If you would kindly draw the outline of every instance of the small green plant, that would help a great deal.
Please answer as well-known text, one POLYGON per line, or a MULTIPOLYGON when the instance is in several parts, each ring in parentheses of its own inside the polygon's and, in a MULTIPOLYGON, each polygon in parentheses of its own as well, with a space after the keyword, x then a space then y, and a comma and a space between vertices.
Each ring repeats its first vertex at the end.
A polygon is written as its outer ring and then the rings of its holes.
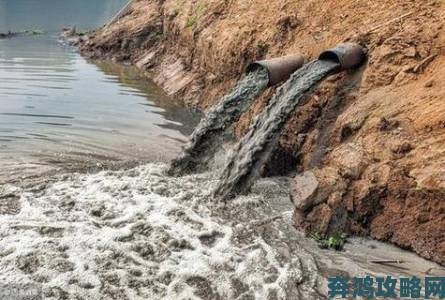
POLYGON ((313 232, 315 233, 310 233, 309 236, 311 238, 318 242, 319 242, 324 239, 322 237, 318 232, 313 232))
POLYGON ((204 14, 207 8, 207 4, 206 3, 201 1, 194 7, 193 11, 193 15, 192 15, 187 18, 186 27, 195 27, 198 21, 204 14))
POLYGON ((313 239, 318 243, 319 247, 325 249, 329 249, 342 250, 345 243, 346 243, 347 236, 344 232, 338 231, 336 231, 324 238, 317 232, 316 232, 309 234, 309 237, 313 239))
POLYGON ((196 23, 198 18, 197 17, 196 15, 192 15, 194 16, 189 16, 186 23, 186 27, 188 28, 190 27, 194 27, 196 23))
POLYGON ((344 245, 346 241, 347 235, 344 233, 340 231, 337 231, 330 235, 326 241, 326 244, 327 248, 332 248, 338 250, 342 250, 344 245))

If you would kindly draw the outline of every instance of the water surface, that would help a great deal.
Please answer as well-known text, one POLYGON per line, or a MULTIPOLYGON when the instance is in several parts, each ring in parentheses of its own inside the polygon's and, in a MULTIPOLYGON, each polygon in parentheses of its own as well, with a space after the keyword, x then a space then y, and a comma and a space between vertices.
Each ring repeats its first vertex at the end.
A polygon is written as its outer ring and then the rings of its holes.
POLYGON ((22 0, 16 1, 0 0, 0 32, 34 29, 44 30, 45 34, 34 36, 22 36, 0 40, 0 160, 3 179, 19 178, 29 173, 42 172, 58 168, 100 165, 112 162, 169 160, 175 156, 200 117, 168 97, 154 84, 148 80, 135 68, 108 63, 86 61, 72 48, 64 46, 58 39, 58 30, 64 26, 75 25, 79 28, 86 29, 100 26, 126 2, 119 0, 98 1, 22 0))
POLYGON ((0 31, 8 30, 43 29, 47 31, 57 31, 64 26, 76 26, 83 29, 90 29, 101 25, 123 7, 127 1, 125 0, 60 0, 0 0, 0 31))

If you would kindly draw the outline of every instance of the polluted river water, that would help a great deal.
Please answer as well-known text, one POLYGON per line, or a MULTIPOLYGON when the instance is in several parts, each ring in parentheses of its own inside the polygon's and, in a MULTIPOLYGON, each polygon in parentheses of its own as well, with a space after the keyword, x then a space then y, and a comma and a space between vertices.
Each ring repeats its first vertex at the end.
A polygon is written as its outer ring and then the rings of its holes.
MULTIPOLYGON (((30 159, 38 170, 52 167, 55 160, 45 160, 49 153, 69 153, 61 161, 79 151, 86 151, 80 157, 93 157, 96 151, 111 158, 132 156, 140 161, 138 167, 87 173, 83 168, 76 174, 63 168, 51 173, 51 180, 42 179, 26 186, 11 180, 0 185, 0 275, 2 287, 21 290, 44 299, 325 299, 327 294, 327 277, 340 275, 363 276, 369 274, 399 277, 413 275, 419 277, 445 275, 443 268, 406 251, 371 240, 351 238, 342 252, 319 249, 316 242, 305 237, 292 226, 293 206, 289 200, 289 178, 264 178, 257 181, 249 195, 236 197, 227 203, 215 201, 211 195, 220 182, 217 174, 211 172, 179 177, 167 176, 168 166, 164 161, 179 153, 182 142, 199 118, 173 102, 154 86, 146 82, 135 70, 106 63, 90 64, 71 50, 60 46, 51 36, 30 37, 35 42, 47 39, 42 44, 71 57, 71 65, 62 67, 77 69, 82 75, 70 72, 45 77, 47 86, 63 86, 68 82, 66 76, 80 76, 71 80, 79 87, 65 90, 49 101, 45 97, 27 98, 28 94, 42 94, 36 90, 27 91, 33 80, 23 80, 25 86, 7 90, 1 85, 0 92, 14 94, 17 104, 3 95, 0 120, 5 132, 18 137, 28 133, 41 134, 46 129, 47 140, 35 140, 6 138, 2 164, 17 160, 12 170, 20 175, 30 159), (66 149, 60 137, 69 135, 71 143, 66 149), (30 113, 25 112, 26 106, 39 106, 40 110, 30 113), (123 145, 124 136, 131 137, 133 144, 123 145), (374 261, 397 261, 401 264, 382 264, 374 261), (43 124, 33 122, 67 124, 71 126, 43 124), (93 95, 83 101, 79 95, 93 95), (85 102, 76 107, 75 99, 85 102), (110 134, 122 134, 116 138, 110 138, 110 134), (152 158, 153 163, 142 163, 152 158), (37 148, 38 156, 32 153, 37 148), (141 113, 133 111, 142 108, 141 113)), ((37 71, 27 73, 16 69, 30 66, 15 66, 11 72, 2 70, 1 78, 28 78, 50 65, 47 58, 39 61, 37 71)), ((5 57, 7 43, 20 42, 12 39, 0 42, 1 68, 14 59, 5 57)), ((10 179, 10 174, 2 170, 2 177, 10 179)), ((5 15, 5 6, 0 6, 1 13, 5 15)), ((19 53, 20 48, 7 51, 19 53)), ((40 90, 45 82, 38 82, 40 90)), ((47 75, 55 74, 46 70, 47 75)))
POLYGON ((0 160, 2 167, 0 182, 9 182, 61 169, 79 169, 126 164, 132 161, 167 161, 174 157, 200 118, 200 114, 192 112, 168 97, 155 85, 149 81, 135 68, 108 63, 87 61, 71 48, 62 45, 58 38, 58 33, 62 27, 75 24, 79 30, 94 28, 103 23, 118 10, 124 1, 46 1, 0 1, 0 32, 34 30, 40 34, 29 35, 25 34, 0 40, 0 160))

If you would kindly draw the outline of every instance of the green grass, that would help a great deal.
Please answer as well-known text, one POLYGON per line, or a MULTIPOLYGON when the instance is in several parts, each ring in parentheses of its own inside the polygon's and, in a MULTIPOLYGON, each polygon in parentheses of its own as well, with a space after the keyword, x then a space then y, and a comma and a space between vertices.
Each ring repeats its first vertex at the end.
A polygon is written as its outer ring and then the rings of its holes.
POLYGON ((204 14, 207 9, 207 4, 204 2, 206 1, 201 1, 194 7, 193 12, 193 14, 188 17, 186 23, 186 28, 195 27, 197 24, 199 20, 204 14))
POLYGON ((196 15, 192 15, 194 16, 189 16, 187 20, 186 25, 187 28, 192 27, 194 27, 196 25, 198 18, 196 15))
POLYGON ((329 249, 342 250, 347 240, 347 236, 344 232, 340 231, 336 231, 324 238, 317 232, 316 232, 309 234, 309 237, 313 239, 318 243, 319 247, 325 249, 329 249))

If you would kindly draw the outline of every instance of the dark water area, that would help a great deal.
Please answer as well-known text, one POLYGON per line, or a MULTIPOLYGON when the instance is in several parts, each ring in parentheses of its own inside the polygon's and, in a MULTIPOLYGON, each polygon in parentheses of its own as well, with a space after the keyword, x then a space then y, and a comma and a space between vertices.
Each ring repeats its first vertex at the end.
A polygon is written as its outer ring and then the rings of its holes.
POLYGON ((58 31, 65 26, 75 25, 81 29, 94 28, 103 24, 127 2, 110 0, 104 1, 0 0, 0 32, 28 30, 42 30, 45 34, 33 35, 22 35, 7 39, 0 39, 0 163, 2 167, 0 183, 13 181, 29 175, 73 166, 77 169, 94 165, 101 166, 113 163, 160 161, 170 160, 178 153, 201 116, 185 108, 179 103, 171 99, 153 83, 146 79, 140 71, 132 67, 102 62, 87 61, 72 48, 64 46, 58 39, 58 31))
POLYGON ((268 73, 266 69, 259 69, 248 74, 242 79, 238 83, 232 90, 212 107, 198 125, 191 138, 191 142, 187 146, 179 157, 173 161, 170 171, 172 175, 182 175, 200 171, 208 167, 208 162, 213 159, 215 155, 221 148, 226 135, 230 135, 231 126, 240 118, 241 114, 248 110, 253 101, 266 89, 269 81, 268 73))
POLYGON ((289 80, 278 89, 263 112, 257 117, 247 133, 230 152, 226 165, 221 176, 221 181, 215 189, 215 196, 226 198, 231 198, 241 193, 246 193, 250 189, 254 182, 260 175, 261 169, 270 157, 278 142, 282 129, 292 113, 306 96, 310 95, 317 84, 334 71, 339 68, 339 64, 335 62, 329 61, 316 60, 305 65, 294 73, 289 80))

